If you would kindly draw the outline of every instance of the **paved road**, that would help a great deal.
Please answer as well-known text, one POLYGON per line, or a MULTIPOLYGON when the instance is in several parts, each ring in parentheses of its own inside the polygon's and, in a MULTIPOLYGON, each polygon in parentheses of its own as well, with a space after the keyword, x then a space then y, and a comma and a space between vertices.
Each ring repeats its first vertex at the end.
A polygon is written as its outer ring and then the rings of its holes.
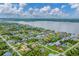
POLYGON ((22 56, 13 46, 6 41, 6 39, 4 39, 0 34, 0 38, 2 38, 2 39, 9 47, 13 49, 14 53, 15 52, 20 56, 22 56))
POLYGON ((42 46, 47 49, 57 53, 61 53, 57 51, 49 48, 48 47, 38 43, 41 47, 42 46))
POLYGON ((66 53, 70 50, 79 45, 79 42, 77 43, 71 47, 67 49, 67 50, 62 53, 57 54, 59 55, 61 55, 65 56, 65 52, 66 53))

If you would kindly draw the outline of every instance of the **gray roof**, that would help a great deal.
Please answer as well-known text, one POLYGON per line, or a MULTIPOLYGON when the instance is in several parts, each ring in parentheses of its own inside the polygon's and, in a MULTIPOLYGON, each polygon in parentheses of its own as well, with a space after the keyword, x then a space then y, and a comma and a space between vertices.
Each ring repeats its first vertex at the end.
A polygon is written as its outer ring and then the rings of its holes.
POLYGON ((11 52, 7 52, 2 55, 4 56, 12 56, 12 53, 11 52))

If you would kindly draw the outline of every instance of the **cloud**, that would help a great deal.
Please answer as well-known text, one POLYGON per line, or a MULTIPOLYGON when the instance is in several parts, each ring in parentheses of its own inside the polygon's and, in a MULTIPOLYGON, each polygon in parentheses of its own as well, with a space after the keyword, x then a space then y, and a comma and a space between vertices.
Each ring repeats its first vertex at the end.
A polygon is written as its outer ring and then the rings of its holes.
POLYGON ((61 8, 64 9, 62 8, 66 7, 66 5, 62 5, 61 8))
POLYGON ((48 13, 51 9, 51 7, 49 6, 45 6, 41 8, 28 8, 30 9, 26 12, 30 13, 28 14, 34 17, 43 17, 47 15, 48 15, 48 13))
POLYGON ((51 10, 51 13, 54 13, 52 14, 60 12, 60 9, 59 8, 55 8, 51 10))
POLYGON ((21 7, 24 7, 28 4, 24 3, 19 3, 20 8, 21 7))
POLYGON ((5 4, 0 4, 0 14, 5 14, 6 16, 10 14, 13 15, 17 16, 18 15, 21 17, 25 16, 25 12, 24 14, 23 9, 26 4, 19 4, 20 7, 18 9, 17 6, 11 7, 14 5, 10 3, 3 3, 5 4))
POLYGON ((28 12, 32 15, 34 11, 33 8, 29 8, 28 12))
POLYGON ((0 13, 10 13, 12 8, 11 9, 12 5, 10 4, 2 4, 4 5, 0 5, 0 13))
POLYGON ((24 3, 19 3, 19 9, 17 10, 22 11, 23 11, 24 7, 28 4, 24 3))
POLYGON ((72 3, 68 5, 72 6, 70 7, 73 8, 79 8, 79 4, 77 3, 72 3))
MULTIPOLYGON (((9 18, 11 14, 12 15, 14 16, 13 17, 17 16, 27 18, 29 17, 30 18, 36 17, 34 18, 39 18, 52 17, 53 18, 55 16, 59 17, 63 17, 68 16, 68 14, 63 12, 62 9, 63 7, 64 9, 65 5, 62 5, 61 8, 56 7, 58 8, 51 8, 51 6, 49 5, 39 8, 34 8, 30 7, 27 11, 24 12, 23 10, 25 6, 26 8, 27 4, 23 3, 20 3, 18 9, 16 5, 15 7, 14 4, 7 3, 9 4, 1 4, 0 7, 0 14, 2 14, 9 15, 9 18), (14 6, 14 7, 13 8, 13 6, 14 6)), ((11 17, 12 17, 12 16, 11 16, 11 17)))
POLYGON ((69 14, 62 11, 62 9, 56 8, 55 8, 51 10, 50 15, 61 18, 69 16, 69 14))
POLYGON ((63 12, 62 9, 56 8, 52 8, 49 6, 45 6, 41 8, 29 8, 28 12, 27 10, 28 13, 26 13, 32 17, 36 17, 43 18, 48 17, 52 17, 52 18, 56 16, 59 17, 63 17, 68 16, 68 14, 63 12))
POLYGON ((75 17, 73 16, 78 17, 79 17, 79 3, 72 3, 70 4, 69 4, 71 8, 71 9, 75 9, 74 12, 75 10, 74 15, 71 16, 75 17))
POLYGON ((52 8, 49 6, 45 6, 39 10, 41 11, 39 12, 47 12, 52 8))

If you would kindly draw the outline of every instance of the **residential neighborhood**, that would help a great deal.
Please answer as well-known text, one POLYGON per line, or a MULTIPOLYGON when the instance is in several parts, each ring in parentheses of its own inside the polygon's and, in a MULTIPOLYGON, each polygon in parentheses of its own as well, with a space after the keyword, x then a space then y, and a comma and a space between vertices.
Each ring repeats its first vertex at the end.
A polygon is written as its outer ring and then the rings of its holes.
POLYGON ((0 56, 49 56, 62 55, 62 56, 66 55, 68 56, 79 55, 79 52, 78 53, 77 50, 78 52, 79 50, 79 35, 74 35, 71 33, 61 32, 57 32, 50 30, 49 30, 42 28, 37 27, 33 27, 29 25, 24 25, 16 23, 0 23, 0 56), (74 53, 71 52, 74 51, 75 51, 77 52, 72 52, 74 53))

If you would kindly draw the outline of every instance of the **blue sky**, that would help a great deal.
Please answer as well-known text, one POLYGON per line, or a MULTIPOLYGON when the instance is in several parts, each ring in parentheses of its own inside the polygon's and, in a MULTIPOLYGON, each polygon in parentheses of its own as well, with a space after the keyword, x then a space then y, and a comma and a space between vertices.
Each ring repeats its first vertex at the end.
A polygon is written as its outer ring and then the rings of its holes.
POLYGON ((9 3, 3 4, 5 3, 1 4, 0 5, 0 18, 79 18, 79 4, 75 3, 77 4, 73 3, 72 4, 66 3, 11 3, 13 4, 9 3))

